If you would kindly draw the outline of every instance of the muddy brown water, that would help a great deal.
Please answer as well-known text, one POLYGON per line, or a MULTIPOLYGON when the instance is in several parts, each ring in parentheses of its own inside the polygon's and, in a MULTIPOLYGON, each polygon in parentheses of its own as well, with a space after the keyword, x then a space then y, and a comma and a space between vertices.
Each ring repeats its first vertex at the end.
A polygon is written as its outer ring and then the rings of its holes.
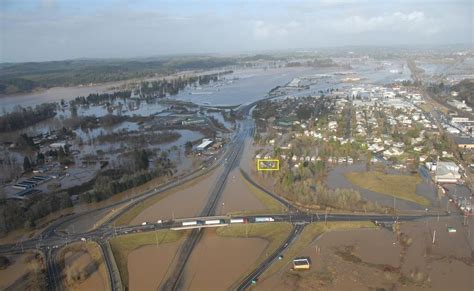
POLYGON ((0 271, 0 290, 3 290, 10 286, 18 280, 23 276, 30 272, 30 268, 29 267, 27 262, 26 264, 26 259, 33 256, 32 254, 22 254, 20 255, 11 255, 7 256, 11 263, 8 267, 0 271))
POLYGON ((164 282, 164 278, 171 272, 170 268, 179 248, 181 241, 157 245, 149 245, 141 247, 131 252, 128 257, 129 286, 131 291, 136 291, 157 290, 160 285, 164 282))
POLYGON ((88 252, 84 251, 80 251, 76 252, 70 252, 66 253, 65 258, 65 263, 66 267, 65 271, 67 274, 68 269, 73 270, 84 273, 86 278, 85 280, 68 286, 68 290, 108 290, 108 281, 106 273, 103 265, 99 266, 96 265, 91 257, 88 252))
POLYGON ((460 217, 441 218, 438 223, 437 218, 401 223, 401 232, 406 233, 412 240, 412 244, 406 248, 400 245, 395 234, 391 231, 385 229, 379 230, 369 230, 365 229, 329 232, 324 234, 300 252, 297 256, 309 256, 312 261, 312 270, 297 274, 290 270, 290 263, 273 275, 258 282, 255 290, 367 290, 367 288, 383 288, 388 289, 394 287, 399 290, 474 290, 474 268, 472 263, 466 263, 471 257, 473 239, 469 237, 469 230, 474 231, 474 226, 462 227, 460 217), (419 284, 410 283, 402 284, 398 271, 390 272, 384 270, 384 265, 401 271, 403 275, 410 279, 412 274, 418 272, 424 281, 419 284), (365 263, 360 263, 349 261, 336 254, 336 250, 347 246, 354 246, 353 254, 365 263), (454 226, 457 230, 457 234, 449 234, 446 226, 454 226), (436 231, 436 242, 432 245, 433 231, 436 231))
POLYGON ((237 238, 221 237, 216 234, 214 230, 206 230, 201 240, 192 253, 185 270, 184 282, 185 290, 225 290, 238 280, 245 274, 250 271, 258 258, 269 244, 266 240, 259 238, 237 238))
POLYGON ((182 218, 198 216, 206 203, 209 196, 210 192, 216 181, 220 176, 222 172, 221 168, 215 170, 209 175, 195 183, 191 182, 177 189, 172 189, 158 195, 164 195, 164 198, 147 208, 131 221, 130 225, 135 225, 144 222, 152 222, 161 219, 182 218))
MULTIPOLYGON (((359 172, 361 171, 365 171, 365 164, 361 163, 344 166, 337 166, 330 170, 327 177, 326 182, 329 187, 333 189, 338 188, 351 188, 359 191, 361 195, 364 199, 379 203, 380 205, 393 206, 394 201, 393 197, 368 190, 353 184, 344 176, 345 173, 355 171, 359 172)), ((425 180, 417 185, 417 194, 426 198, 431 201, 433 205, 436 205, 436 192, 433 185, 425 180)), ((419 205, 413 202, 400 199, 396 199, 396 208, 399 210, 423 210, 425 207, 419 205)))
POLYGON ((226 214, 230 212, 243 211, 252 211, 263 210, 267 208, 263 203, 258 200, 253 192, 249 187, 240 173, 240 170, 237 168, 230 172, 229 176, 218 205, 217 214, 226 214))

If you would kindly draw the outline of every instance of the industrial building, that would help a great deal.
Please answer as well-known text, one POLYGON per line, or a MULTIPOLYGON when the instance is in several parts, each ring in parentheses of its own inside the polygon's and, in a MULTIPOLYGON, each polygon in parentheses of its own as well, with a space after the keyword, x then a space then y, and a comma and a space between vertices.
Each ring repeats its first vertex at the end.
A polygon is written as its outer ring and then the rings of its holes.
POLYGON ((459 166, 458 166, 453 162, 438 162, 435 169, 434 168, 435 176, 435 182, 440 183, 457 183, 461 177, 460 173, 459 172, 459 166))
POLYGON ((201 144, 200 144, 196 147, 196 151, 203 151, 207 149, 208 147, 212 145, 213 141, 212 139, 203 139, 201 144))

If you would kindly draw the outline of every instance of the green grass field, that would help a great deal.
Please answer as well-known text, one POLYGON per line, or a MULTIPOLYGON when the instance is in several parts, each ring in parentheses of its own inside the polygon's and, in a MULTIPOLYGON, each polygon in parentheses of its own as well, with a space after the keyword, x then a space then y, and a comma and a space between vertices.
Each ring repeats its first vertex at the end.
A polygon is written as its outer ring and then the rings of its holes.
POLYGON ((372 171, 370 172, 349 172, 344 174, 347 179, 352 183, 362 188, 378 193, 413 202, 424 206, 428 206, 431 204, 429 200, 416 194, 416 186, 421 182, 421 178, 417 174, 416 176, 400 175, 391 175, 378 172, 372 171))
POLYGON ((110 239, 110 245, 118 268, 121 276, 123 286, 128 288, 128 256, 130 252, 142 246, 148 245, 169 243, 177 241, 183 236, 185 232, 181 231, 163 230, 159 230, 154 232, 141 233, 131 234, 110 239))

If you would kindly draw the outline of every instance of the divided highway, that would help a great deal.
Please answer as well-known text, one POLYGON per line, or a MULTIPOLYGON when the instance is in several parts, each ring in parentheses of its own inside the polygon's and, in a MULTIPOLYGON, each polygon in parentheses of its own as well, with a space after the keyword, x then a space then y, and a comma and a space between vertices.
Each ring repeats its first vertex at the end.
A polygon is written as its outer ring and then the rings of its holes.
MULTIPOLYGON (((229 150, 231 152, 230 156, 227 160, 225 166, 224 171, 217 181, 217 182, 212 191, 207 203, 201 213, 201 217, 205 217, 214 215, 222 192, 224 189, 229 174, 239 163, 244 145, 245 139, 251 131, 251 127, 248 126, 249 122, 250 121, 246 120, 243 123, 243 128, 237 135, 229 150)), ((199 229, 193 229, 180 248, 178 260, 174 271, 163 285, 162 290, 177 290, 182 288, 184 271, 187 263, 194 248, 201 238, 204 233, 199 229)))

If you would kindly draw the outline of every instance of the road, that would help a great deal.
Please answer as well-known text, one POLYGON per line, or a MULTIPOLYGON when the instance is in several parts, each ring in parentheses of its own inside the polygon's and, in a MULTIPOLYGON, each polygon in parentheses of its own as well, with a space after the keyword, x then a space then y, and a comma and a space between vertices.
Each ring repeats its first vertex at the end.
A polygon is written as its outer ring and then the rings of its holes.
MULTIPOLYGON (((239 164, 240 158, 243 150, 245 139, 252 131, 251 122, 248 120, 244 120, 241 124, 240 129, 235 138, 230 149, 231 155, 226 161, 224 167, 224 171, 217 181, 206 204, 201 213, 201 216, 211 216, 215 214, 216 207, 218 203, 230 172, 239 164)), ((202 229, 193 229, 180 248, 176 266, 173 272, 163 285, 162 290, 177 290, 182 288, 184 270, 194 248, 200 240, 203 234, 202 229)))
POLYGON ((288 237, 278 249, 264 260, 255 270, 245 277, 241 283, 236 290, 244 290, 250 287, 258 278, 277 258, 293 241, 295 241, 304 228, 305 224, 296 224, 292 229, 288 237))

